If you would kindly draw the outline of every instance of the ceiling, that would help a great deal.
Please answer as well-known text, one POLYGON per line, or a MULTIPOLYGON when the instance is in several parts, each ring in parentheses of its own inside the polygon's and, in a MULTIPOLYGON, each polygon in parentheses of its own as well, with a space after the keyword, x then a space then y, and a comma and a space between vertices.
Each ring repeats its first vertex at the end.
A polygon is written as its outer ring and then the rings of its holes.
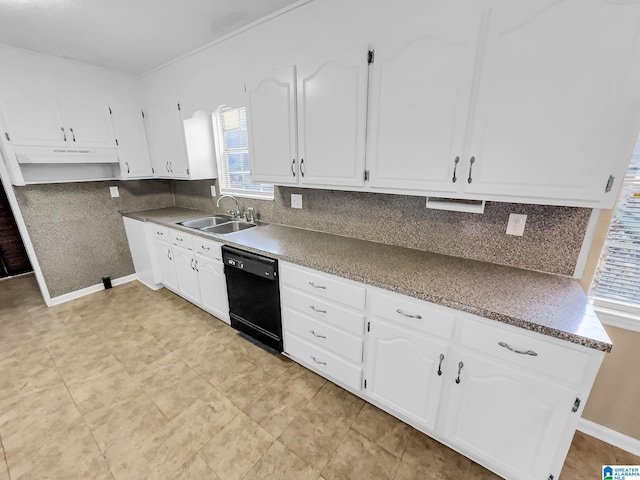
POLYGON ((0 43, 135 75, 143 74, 173 59, 222 37, 265 16, 296 3, 299 0, 0 0, 0 43))

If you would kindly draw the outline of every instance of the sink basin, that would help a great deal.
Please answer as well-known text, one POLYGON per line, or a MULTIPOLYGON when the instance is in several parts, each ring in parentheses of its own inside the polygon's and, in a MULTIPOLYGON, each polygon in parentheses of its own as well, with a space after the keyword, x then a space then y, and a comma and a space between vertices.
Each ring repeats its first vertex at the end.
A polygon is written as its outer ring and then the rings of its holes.
POLYGON ((231 221, 231 217, 224 215, 216 215, 214 216, 204 217, 186 221, 180 223, 180 225, 191 228, 198 229, 202 229, 230 222, 231 221))
POLYGON ((218 225, 200 228, 201 231, 210 233, 221 234, 226 234, 240 231, 251 228, 256 226, 256 223, 251 223, 244 221, 231 220, 224 223, 218 225))

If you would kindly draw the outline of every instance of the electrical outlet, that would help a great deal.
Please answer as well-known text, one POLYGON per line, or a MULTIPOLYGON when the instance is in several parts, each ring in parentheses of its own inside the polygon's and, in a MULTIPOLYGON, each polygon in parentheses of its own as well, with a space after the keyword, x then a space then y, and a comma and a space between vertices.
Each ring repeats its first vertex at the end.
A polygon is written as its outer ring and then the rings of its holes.
POLYGON ((112 198, 116 198, 119 197, 119 191, 117 186, 111 186, 110 188, 109 186, 110 192, 110 194, 112 198))
POLYGON ((216 189, 215 185, 211 185, 210 190, 211 188, 211 196, 214 197, 216 196, 216 189))
POLYGON ((527 215, 521 214, 510 214, 508 223, 506 231, 506 234, 510 235, 519 236, 523 236, 527 215))
POLYGON ((302 209, 302 195, 300 194, 291 194, 291 208, 302 209))

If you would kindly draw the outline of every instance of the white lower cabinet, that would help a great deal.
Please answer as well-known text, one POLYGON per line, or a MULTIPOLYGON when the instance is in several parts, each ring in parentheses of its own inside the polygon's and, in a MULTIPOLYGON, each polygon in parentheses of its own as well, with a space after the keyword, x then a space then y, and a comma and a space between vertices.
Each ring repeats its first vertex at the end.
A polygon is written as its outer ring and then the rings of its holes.
POLYGON ((381 319, 372 318, 369 324, 370 330, 367 335, 368 355, 366 367, 366 390, 368 395, 429 429, 434 430, 443 384, 443 368, 448 357, 448 342, 431 339, 381 319))
MULTIPOLYGON (((145 230, 147 237, 147 244, 155 246, 155 251, 150 257, 153 274, 153 279, 157 284, 161 284, 229 324, 228 299, 220 243, 151 223, 147 223, 145 230)), ((136 246, 131 243, 130 247, 133 253, 136 246)), ((135 271, 139 275, 143 272, 135 271)), ((145 270, 147 277, 150 274, 145 270)))
POLYGON ((157 239, 155 240, 156 250, 156 256, 160 273, 160 277, 163 284, 170 289, 176 291, 178 287, 175 266, 171 243, 157 239))
POLYGON ((446 378, 448 391, 442 403, 443 435, 452 445, 484 461, 500 474, 510 478, 525 480, 547 479, 552 474, 556 479, 559 472, 552 472, 552 462, 561 446, 564 431, 571 426, 571 419, 577 415, 572 410, 578 395, 577 388, 528 372, 497 359, 491 359, 480 353, 461 348, 452 355, 446 378))
POLYGON ((179 292, 182 296, 193 303, 199 305, 201 300, 200 297, 200 288, 198 278, 198 274, 195 265, 195 253, 190 249, 174 244, 173 248, 175 268, 179 292))
POLYGON ((522 480, 558 479, 584 405, 604 355, 598 351, 522 329, 316 271, 281 262, 281 287, 285 351, 290 357, 451 447, 507 479, 522 480), (331 291, 342 292, 341 283, 353 293, 348 297, 331 291), (366 308, 355 308, 361 304, 353 299, 365 299, 366 308), (358 363, 361 345, 363 361, 358 363))

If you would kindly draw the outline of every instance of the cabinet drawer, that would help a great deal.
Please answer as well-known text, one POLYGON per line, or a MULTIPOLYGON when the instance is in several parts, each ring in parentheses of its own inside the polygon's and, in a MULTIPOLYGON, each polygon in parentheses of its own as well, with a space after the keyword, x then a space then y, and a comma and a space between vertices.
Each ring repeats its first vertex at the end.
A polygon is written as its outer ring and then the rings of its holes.
POLYGON ((193 245, 196 252, 203 256, 222 262, 221 243, 201 238, 197 236, 193 236, 193 245))
POLYGON ((174 245, 178 245, 182 247, 186 248, 193 251, 193 238, 191 235, 175 230, 169 229, 170 240, 174 245))
POLYGON ((300 362, 309 366, 322 374, 329 376, 357 390, 361 390, 362 373, 362 369, 351 364, 339 358, 338 356, 323 349, 310 344, 291 333, 285 332, 284 338, 286 352, 300 362))
POLYGON ((447 339, 452 338, 454 330, 456 314, 453 310, 399 294, 376 291, 369 292, 368 305, 368 311, 373 315, 387 319, 412 329, 439 336, 447 339))
POLYGON ((311 295, 306 294, 285 285, 282 290, 282 296, 283 306, 291 308, 307 315, 316 320, 339 328, 356 335, 362 335, 364 332, 364 313, 360 313, 352 311, 311 295))
POLYGON ((281 264, 280 272, 283 283, 290 285, 306 292, 322 298, 349 306, 353 308, 363 310, 365 307, 365 287, 357 285, 339 277, 314 271, 300 267, 295 267, 289 264, 281 264))
POLYGON ((362 359, 363 341, 362 336, 358 337, 349 334, 323 323, 317 321, 285 306, 283 310, 283 326, 286 332, 293 333, 311 343, 318 345, 355 363, 361 363, 362 359))
POLYGON ((170 241, 169 230, 168 228, 164 227, 154 224, 150 224, 149 232, 150 231, 151 231, 154 237, 160 239, 164 240, 168 242, 170 241))
POLYGON ((523 366, 532 370, 575 383, 580 383, 588 366, 590 358, 589 354, 548 342, 535 336, 533 332, 529 334, 513 331, 515 327, 493 326, 471 318, 464 318, 460 344, 502 359, 506 362, 523 366))

